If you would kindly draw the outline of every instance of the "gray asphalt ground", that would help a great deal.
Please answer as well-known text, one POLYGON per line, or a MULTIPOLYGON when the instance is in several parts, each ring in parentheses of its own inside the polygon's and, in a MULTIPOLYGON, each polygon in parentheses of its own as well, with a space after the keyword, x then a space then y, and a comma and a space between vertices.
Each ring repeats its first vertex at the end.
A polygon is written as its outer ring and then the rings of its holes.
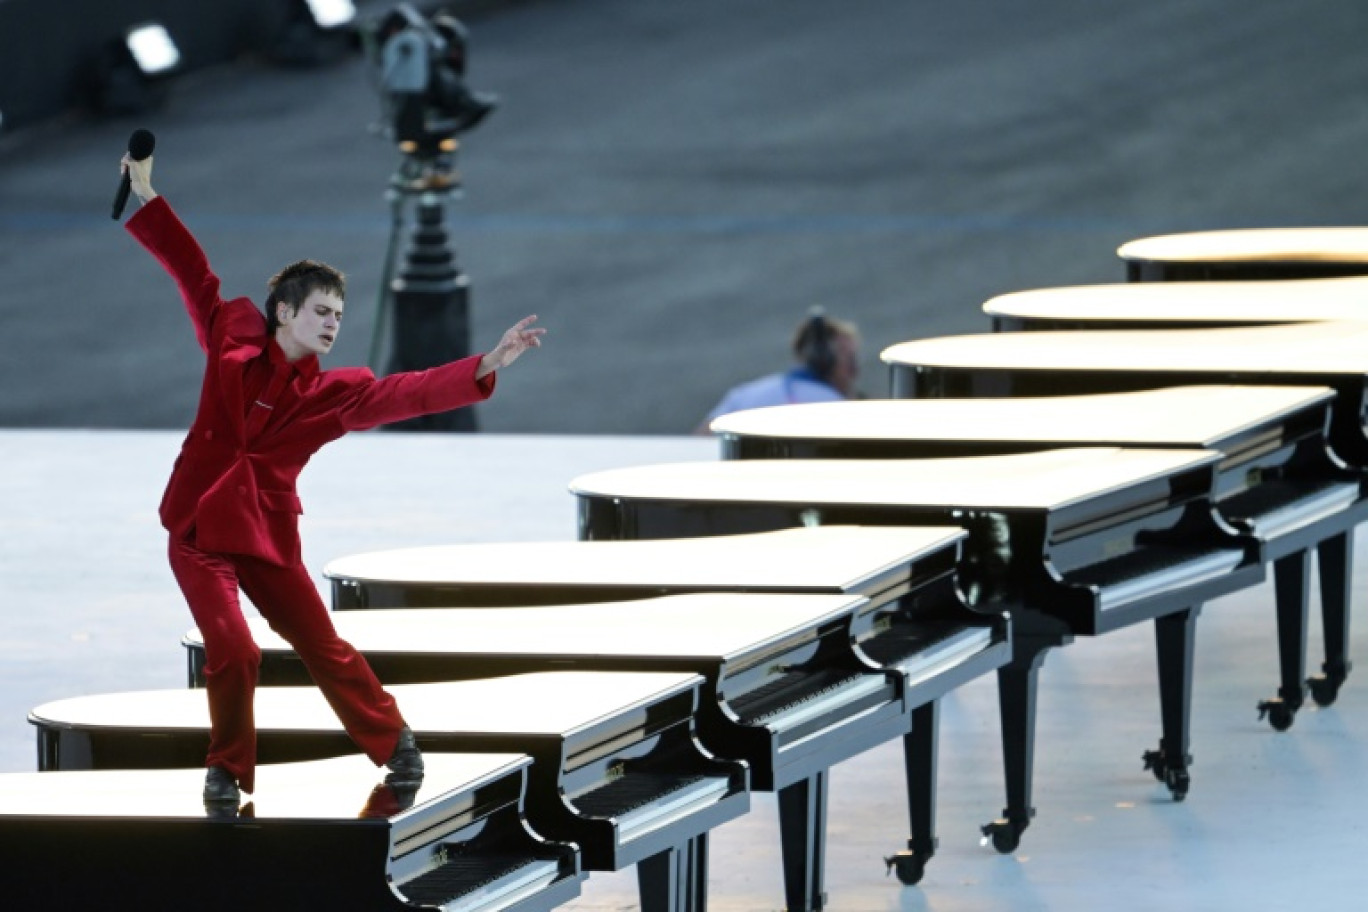
MULTIPOLYGON (((1364 223, 1359 177, 1368 128, 1362 93, 1368 70, 1361 48, 1368 8, 1341 0, 1254 4, 1227 0, 962 2, 549 0, 496 5, 472 18, 471 84, 500 94, 503 106, 463 143, 465 195, 448 213, 454 244, 473 285, 474 347, 487 348, 515 318, 536 311, 550 331, 546 347, 506 374, 495 400, 480 410, 481 427, 501 433, 686 433, 730 383, 786 365, 789 329, 815 303, 863 327, 866 393, 886 392, 878 350, 907 338, 988 329, 977 307, 991 295, 1031 287, 1122 279, 1115 246, 1143 234, 1221 227, 1364 223)), ((144 117, 98 122, 73 114, 0 137, 0 426, 178 428, 190 420, 201 366, 169 282, 108 217, 118 158, 135 126, 157 133, 157 185, 199 234, 229 292, 260 296, 265 279, 284 262, 309 255, 336 263, 351 274, 347 327, 330 364, 367 361, 391 216, 383 193, 399 159, 391 144, 371 132, 380 111, 369 65, 355 56, 323 70, 281 70, 250 59, 180 77, 165 110, 144 117)))

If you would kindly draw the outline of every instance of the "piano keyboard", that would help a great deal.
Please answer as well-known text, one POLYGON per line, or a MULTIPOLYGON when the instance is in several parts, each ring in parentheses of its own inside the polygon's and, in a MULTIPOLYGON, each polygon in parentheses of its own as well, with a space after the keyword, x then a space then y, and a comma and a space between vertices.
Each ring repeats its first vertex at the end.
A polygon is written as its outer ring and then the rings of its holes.
POLYGON ((446 912, 471 912, 505 907, 545 889, 557 876, 557 865, 547 861, 530 861, 522 854, 490 854, 470 855, 454 854, 435 868, 404 882, 396 884, 396 890, 413 903, 423 906, 435 906, 446 912))
POLYGON ((1096 588, 1101 611, 1105 612, 1126 606, 1168 588, 1183 588, 1222 578, 1240 567, 1245 560, 1241 552, 1222 549, 1194 555, 1191 550, 1162 546, 1149 546, 1142 550, 1131 552, 1071 571, 1063 576, 1066 583, 1096 588))
MULTIPOLYGON (((737 714, 741 720, 749 724, 764 724, 781 719, 786 728, 796 725, 803 718, 809 718, 814 706, 820 706, 824 698, 837 694, 848 696, 851 688, 869 675, 828 668, 809 671, 796 671, 784 673, 749 691, 738 695, 725 695, 726 702, 737 714)), ((882 682, 873 680, 874 689, 878 689, 882 682)))
POLYGON ((1325 484, 1318 491, 1311 482, 1279 479, 1268 481, 1220 500, 1218 506, 1222 514, 1263 538, 1274 538, 1324 519, 1348 512, 1362 497, 1361 482, 1344 482, 1325 484))

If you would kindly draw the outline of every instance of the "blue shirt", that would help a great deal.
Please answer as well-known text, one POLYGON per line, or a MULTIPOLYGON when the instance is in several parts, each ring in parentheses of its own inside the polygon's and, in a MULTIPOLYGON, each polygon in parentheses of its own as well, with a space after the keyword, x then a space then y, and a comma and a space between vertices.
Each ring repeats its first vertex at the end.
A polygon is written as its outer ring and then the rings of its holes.
POLYGON ((722 415, 742 410, 787 404, 836 401, 846 399, 841 392, 805 368, 796 368, 786 372, 773 374, 739 384, 728 391, 706 417, 705 424, 722 415))

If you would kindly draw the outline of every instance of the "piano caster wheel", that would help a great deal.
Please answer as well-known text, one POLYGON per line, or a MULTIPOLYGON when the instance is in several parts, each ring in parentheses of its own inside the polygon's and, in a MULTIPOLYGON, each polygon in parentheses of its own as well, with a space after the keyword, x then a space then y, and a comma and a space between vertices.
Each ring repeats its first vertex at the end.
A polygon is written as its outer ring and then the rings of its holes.
POLYGON ((1280 732, 1288 730, 1292 726, 1295 716, 1295 710, 1282 700, 1276 699, 1262 701, 1258 704, 1259 718, 1263 720, 1266 716, 1273 729, 1280 732))
POLYGON ((1174 800, 1180 802, 1184 800, 1190 787, 1190 775, 1185 766, 1177 766, 1171 767, 1162 750, 1154 750, 1144 752, 1143 758, 1146 769, 1151 770, 1156 779, 1164 784, 1169 790, 1174 800))
POLYGON ((1141 756, 1144 762, 1144 769, 1152 771, 1155 778, 1161 782, 1165 781, 1167 770, 1167 766, 1165 761, 1163 752, 1159 750, 1147 751, 1141 756))
POLYGON ((1019 829, 1010 819, 998 819, 982 827, 981 832, 984 837, 984 842, 990 842, 995 850, 1001 854, 1010 854, 1018 848, 1023 827, 1019 829))
POLYGON ((1190 787, 1190 774, 1184 769, 1166 770, 1164 781, 1176 803, 1184 800, 1190 787))
POLYGON ((1329 676, 1310 677, 1306 682, 1311 695, 1316 704, 1321 707, 1328 707, 1336 701, 1342 679, 1329 676))
POLYGON ((915 851, 903 851, 884 859, 890 873, 895 872, 900 882, 905 885, 916 885, 922 879, 929 856, 915 851))

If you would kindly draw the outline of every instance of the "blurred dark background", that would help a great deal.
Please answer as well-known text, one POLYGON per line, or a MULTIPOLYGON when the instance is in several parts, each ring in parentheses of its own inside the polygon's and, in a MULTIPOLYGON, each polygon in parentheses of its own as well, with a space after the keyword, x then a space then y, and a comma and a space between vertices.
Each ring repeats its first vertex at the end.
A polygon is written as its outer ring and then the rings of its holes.
MULTIPOLYGON (((499 95, 499 109, 460 139, 464 196, 445 211, 452 246, 469 280, 472 347, 484 351, 516 318, 535 311, 549 330, 546 346, 506 373, 496 398, 478 410, 481 430, 519 433, 686 434, 730 383, 788 365, 787 335, 812 304, 859 324, 864 338, 864 391, 886 393, 878 350, 904 338, 988 330, 978 306, 990 296, 1022 288, 1122 280, 1116 245, 1142 235, 1223 227, 1366 223, 1358 174, 1368 139, 1364 7, 1338 0, 1259 5, 1226 0, 959 2, 757 0, 488 0, 443 5, 469 27, 469 85, 499 95)), ((0 427, 183 427, 192 414, 202 363, 169 281, 109 217, 119 157, 136 127, 156 132, 156 185, 201 238, 228 292, 261 298, 265 279, 287 261, 309 256, 338 264, 350 277, 346 326, 330 365, 370 361, 391 216, 386 190, 403 157, 384 132, 376 68, 360 49, 358 31, 394 6, 364 1, 349 32, 314 47, 294 1, 0 0, 0 427), (90 68, 130 23, 161 21, 182 50, 181 68, 157 87, 161 103, 144 111, 102 111, 90 68)))

